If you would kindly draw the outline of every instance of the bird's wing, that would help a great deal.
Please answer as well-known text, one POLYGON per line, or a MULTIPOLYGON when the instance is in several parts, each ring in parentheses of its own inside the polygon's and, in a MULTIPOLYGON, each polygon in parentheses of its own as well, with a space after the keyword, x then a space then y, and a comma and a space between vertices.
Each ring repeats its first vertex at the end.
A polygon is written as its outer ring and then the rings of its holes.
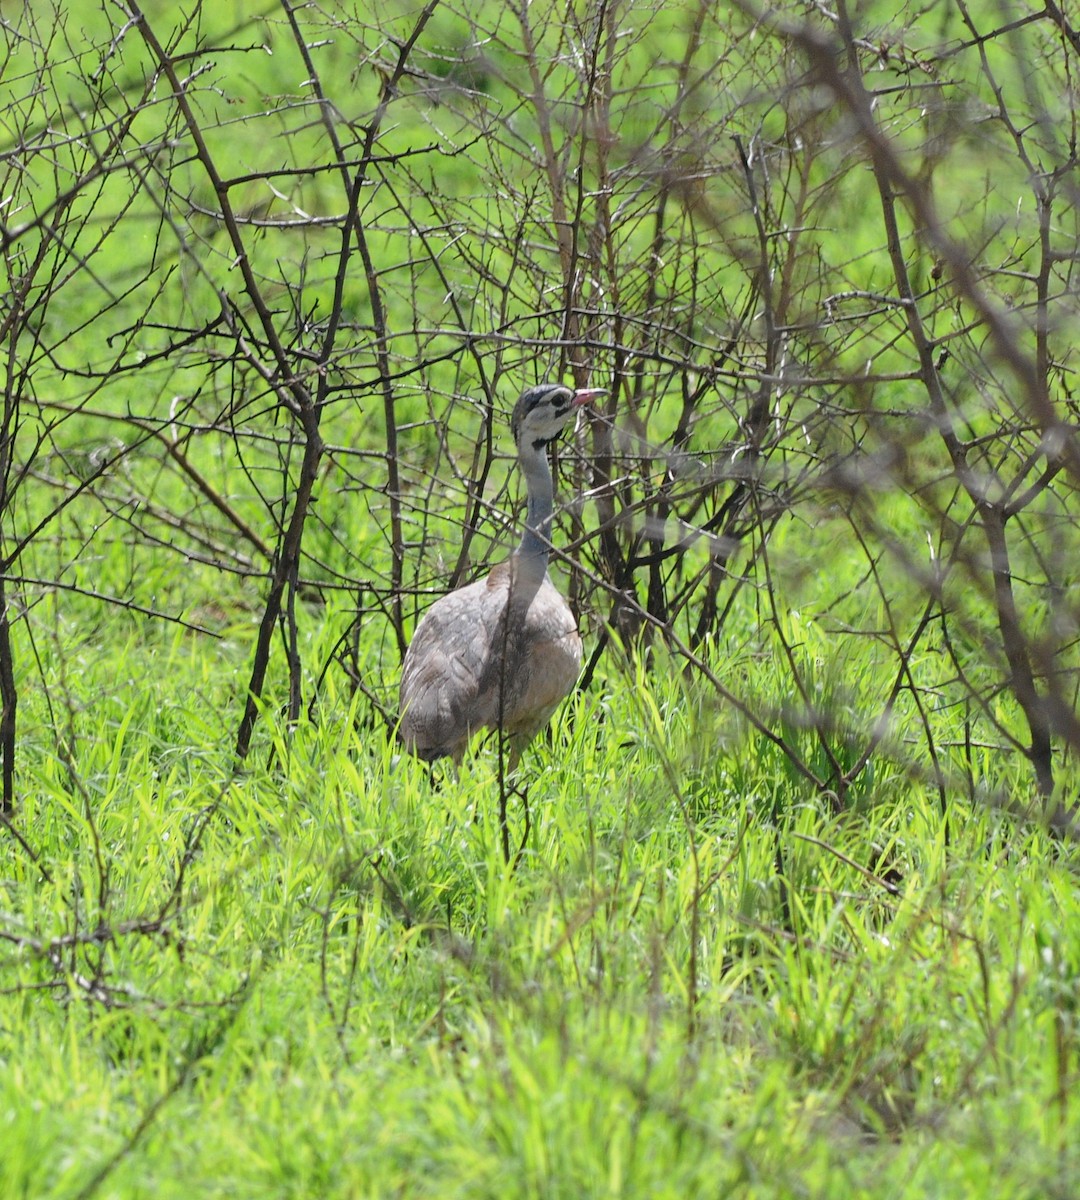
POLYGON ((450 593, 435 602, 418 625, 404 661, 400 689, 402 738, 406 745, 424 757, 459 753, 472 733, 492 720, 488 690, 482 685, 505 606, 505 589, 489 587, 490 577, 450 593))
POLYGON ((581 642, 571 609, 546 575, 516 575, 511 563, 502 563, 484 579, 442 597, 428 611, 417 628, 404 660, 400 691, 402 740, 409 749, 426 759, 444 755, 459 756, 472 734, 481 728, 500 726, 512 734, 531 736, 548 721, 555 706, 571 691, 581 666, 581 642), (508 594, 510 598, 510 621, 506 621, 508 594))

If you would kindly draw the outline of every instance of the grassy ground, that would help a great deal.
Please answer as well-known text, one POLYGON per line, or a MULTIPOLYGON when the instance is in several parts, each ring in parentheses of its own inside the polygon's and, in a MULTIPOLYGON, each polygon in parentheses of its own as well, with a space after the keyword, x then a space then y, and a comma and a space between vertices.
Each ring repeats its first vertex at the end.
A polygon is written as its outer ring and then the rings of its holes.
MULTIPOLYGON (((261 748, 249 773, 231 777, 219 730, 231 700, 230 657, 185 634, 150 648, 113 627, 49 695, 71 715, 66 746, 50 741, 42 703, 27 724, 24 828, 40 858, 35 865, 10 838, 2 846, 3 957, 0 1193, 6 1196, 305 1196, 1068 1195, 1075 1169, 1075 854, 962 799, 940 812, 936 796, 888 778, 842 815, 779 776, 769 754, 747 736, 718 738, 711 703, 659 671, 653 683, 614 676, 570 705, 526 765, 530 835, 516 871, 502 862, 495 754, 482 751, 435 786, 419 764, 395 759, 383 736, 354 727, 346 698, 327 692, 316 722, 261 748)), ((523 829, 520 797, 509 808, 516 835, 523 829)))

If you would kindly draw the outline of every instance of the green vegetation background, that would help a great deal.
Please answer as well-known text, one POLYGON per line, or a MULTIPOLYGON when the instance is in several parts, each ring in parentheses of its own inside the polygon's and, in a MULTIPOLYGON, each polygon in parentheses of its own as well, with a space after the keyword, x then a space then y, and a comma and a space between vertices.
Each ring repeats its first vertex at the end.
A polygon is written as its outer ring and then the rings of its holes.
MULTIPOLYGON (((126 498, 151 495, 165 516, 188 497, 151 451, 129 452, 101 510, 66 509, 28 551, 23 573, 82 590, 40 588, 16 633, 20 691, 16 831, 0 840, 0 1197, 757 1197, 1072 1196, 1080 1162, 1076 1100, 1080 931, 1075 848, 958 792, 946 798, 884 757, 868 765, 842 812, 806 786, 778 750, 658 647, 645 670, 608 657, 526 760, 531 836, 516 870, 504 864, 497 819, 498 765, 489 749, 437 784, 394 749, 338 672, 325 674, 314 713, 291 730, 278 714, 284 682, 274 678, 245 770, 234 771, 233 742, 263 590, 258 572, 228 574, 143 539, 100 533, 127 520, 126 498), (214 636, 96 601, 89 591, 183 617, 214 636)), ((811 604, 781 616, 822 704, 875 710, 883 665, 871 638, 838 652, 811 604)), ((707 654, 712 673, 744 684, 765 710, 787 711, 788 660, 758 634, 758 612, 749 599, 707 654)), ((254 172, 273 168, 278 146, 225 118, 230 106, 288 90, 281 58, 250 53, 216 114, 200 103, 217 153, 254 172)), ((152 372, 121 374, 88 401, 72 374, 57 373, 48 404, 82 406, 64 427, 65 471, 108 451, 97 418, 137 411, 152 372)), ((328 584, 348 580, 358 559, 385 573, 385 541, 369 506, 335 491, 309 550, 328 584)), ((773 546, 811 599, 819 587, 857 607, 861 566, 837 551, 828 512, 818 526, 794 521, 777 528, 773 546)), ((327 663, 353 611, 344 585, 312 597, 299 622, 304 663, 327 663)), ((157 215, 139 207, 103 239, 95 271, 119 295, 140 231, 151 239, 157 215)), ((383 447, 381 419, 360 401, 330 413, 325 433, 345 458, 383 447)), ((346 39, 320 48, 319 70, 364 111, 377 101, 377 76, 357 71, 346 39)), ((391 637, 372 621, 363 627, 357 660, 391 707, 399 659, 391 637)), ((64 352, 109 359, 92 317, 102 305, 90 276, 65 293, 66 321, 88 327, 64 352)), ((967 746, 983 791, 1027 794, 1026 767, 994 747, 967 746)), ((228 389, 210 361, 163 369, 161 394, 228 389)), ((115 9, 56 8, 68 45, 99 38, 115 9)), ((200 323, 215 301, 207 280, 191 275, 169 315, 200 323)), ((255 41, 245 4, 219 4, 207 26, 255 41)), ((5 537, 34 526, 49 478, 23 491, 5 537)), ((450 160, 443 193, 477 205, 468 155, 450 160)), ((388 154, 413 146, 425 125, 407 108, 384 139, 388 154)), ((336 211, 341 201, 328 178, 304 183, 305 211, 336 211)), ((465 36, 459 16, 439 11, 426 44, 446 49, 465 36)), ((236 479, 238 450, 219 446, 198 466, 215 480, 236 479)), ((240 488, 232 500, 254 526, 266 517, 261 498, 240 488)), ((887 515, 897 530, 918 527, 911 505, 898 495, 887 515)), ((847 233, 853 261, 881 235, 856 225, 847 233)), ((410 452, 437 471, 437 450, 422 428, 410 452)), ((283 236, 269 231, 256 245, 263 265, 277 261, 283 236)), ((650 16, 647 38, 661 47, 673 7, 650 16)), ((967 729, 960 709, 936 717, 960 745, 967 729)), ((404 397, 401 424, 425 417, 423 396, 404 397)), ((793 718, 787 734, 812 757, 815 738, 793 718)), ((329 230, 304 267, 317 272, 336 235, 329 230)), ((175 5, 146 5, 149 18, 167 28, 175 5)), ((358 277, 345 308, 366 310, 366 286, 358 277)), ((293 139, 319 136, 292 111, 293 139)), ((403 295, 390 316, 409 325, 403 295)))

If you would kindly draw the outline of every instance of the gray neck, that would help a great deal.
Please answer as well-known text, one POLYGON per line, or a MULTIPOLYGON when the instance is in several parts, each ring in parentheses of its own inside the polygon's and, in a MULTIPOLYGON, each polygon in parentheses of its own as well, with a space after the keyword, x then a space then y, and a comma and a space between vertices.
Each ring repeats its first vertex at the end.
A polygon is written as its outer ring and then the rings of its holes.
POLYGON ((519 447, 519 464, 526 481, 527 493, 527 505, 526 524, 517 553, 519 557, 546 568, 548 559, 553 510, 553 484, 548 460, 546 447, 535 448, 532 444, 524 443, 519 447))

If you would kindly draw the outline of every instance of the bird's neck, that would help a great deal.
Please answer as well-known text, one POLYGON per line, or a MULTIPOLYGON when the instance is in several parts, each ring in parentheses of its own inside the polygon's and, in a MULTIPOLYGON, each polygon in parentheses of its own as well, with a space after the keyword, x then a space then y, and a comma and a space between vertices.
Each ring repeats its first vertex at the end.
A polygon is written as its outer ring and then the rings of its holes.
POLYGON ((517 552, 519 560, 530 565, 534 564, 545 570, 548 561, 553 510, 553 486, 546 448, 523 444, 519 449, 519 463, 527 485, 527 507, 525 528, 517 552))

